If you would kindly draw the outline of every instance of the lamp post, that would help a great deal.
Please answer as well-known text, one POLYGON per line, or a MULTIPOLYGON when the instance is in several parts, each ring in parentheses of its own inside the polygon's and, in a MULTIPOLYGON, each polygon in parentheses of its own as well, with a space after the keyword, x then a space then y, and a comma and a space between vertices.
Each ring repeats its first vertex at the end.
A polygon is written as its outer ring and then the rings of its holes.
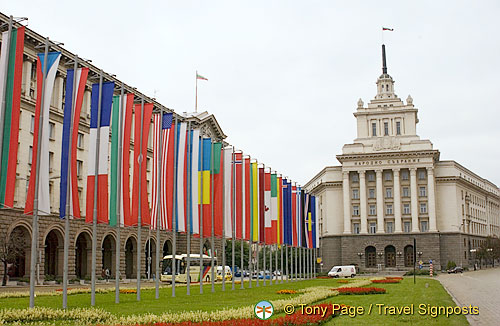
POLYGON ((494 267, 494 260, 495 259, 491 259, 492 252, 493 250, 492 248, 488 248, 487 250, 488 254, 488 258, 491 260, 492 260, 492 267, 494 267))
POLYGON ((476 270, 476 249, 470 249, 470 253, 473 254, 474 254, 473 265, 474 263, 474 270, 476 270))

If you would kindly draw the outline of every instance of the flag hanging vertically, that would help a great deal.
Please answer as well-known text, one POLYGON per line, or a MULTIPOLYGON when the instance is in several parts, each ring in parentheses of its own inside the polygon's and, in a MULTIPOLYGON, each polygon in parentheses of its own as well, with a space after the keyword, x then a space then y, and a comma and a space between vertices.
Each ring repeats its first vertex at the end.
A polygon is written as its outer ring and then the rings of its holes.
POLYGON ((136 104, 135 109, 134 118, 135 122, 134 137, 133 183, 132 196, 132 214, 131 219, 132 225, 138 225, 139 198, 141 201, 141 225, 150 225, 150 214, 148 197, 147 182, 146 173, 147 175, 147 148, 149 137, 149 131, 151 123, 151 118, 154 105, 153 103, 145 103, 142 119, 143 123, 141 127, 141 104, 136 104), (139 197, 139 177, 141 180, 141 192, 139 197), (139 165, 139 155, 142 155, 142 161, 139 165), (142 132, 142 144, 140 144, 141 136, 141 130, 142 132))
POLYGON ((244 238, 244 229, 245 225, 244 216, 244 178, 243 167, 242 154, 243 153, 239 152, 234 153, 235 175, 235 190, 236 214, 235 218, 236 228, 236 239, 240 240, 244 238))
MULTIPOLYGON (((80 206, 78 192, 77 154, 79 125, 82 104, 89 68, 79 68, 76 73, 76 79, 74 79, 74 69, 67 69, 66 90, 63 124, 62 147, 61 173, 60 186, 60 201, 59 212, 60 218, 64 218, 66 214, 66 209, 67 200, 70 200, 70 210, 67 214, 80 219, 80 206), (76 93, 75 106, 73 109, 73 94, 76 86, 76 93), (68 171, 68 167, 69 151, 71 151, 70 171, 68 171), (70 181, 69 195, 67 192, 68 174, 70 181), (73 112, 73 121, 70 120, 73 112), (72 135, 69 134, 72 127, 72 135), (73 85, 74 80, 77 82, 73 85)), ((84 147, 81 143, 79 147, 84 147)))
POLYGON ((160 113, 153 116, 153 148, 152 183, 151 228, 156 229, 157 223, 157 219, 159 216, 159 228, 163 230, 167 229, 167 173, 168 155, 173 153, 167 152, 169 140, 172 135, 170 131, 172 126, 173 114, 171 113, 164 113, 162 118, 160 113), (158 177, 160 177, 160 207, 158 207, 158 177), (161 155, 161 167, 159 164, 159 159, 161 155), (162 138, 162 141, 160 145, 160 138, 162 138))
POLYGON ((223 170, 223 160, 222 143, 218 142, 213 145, 212 161, 213 165, 213 186, 214 210, 213 208, 214 216, 214 236, 221 238, 222 236, 223 222, 223 187, 224 177, 222 172, 223 170))
POLYGON ((297 246, 299 247, 303 246, 302 239, 302 232, 303 230, 301 222, 302 223, 303 216, 301 210, 301 187, 297 186, 296 192, 297 196, 296 201, 297 222, 297 246))
POLYGON ((310 242, 311 246, 310 248, 317 248, 318 238, 317 229, 318 225, 317 220, 317 207, 316 198, 315 196, 311 196, 311 234, 310 232, 312 241, 310 242))
POLYGON ((91 109, 91 114, 88 167, 86 205, 86 223, 93 223, 94 198, 95 192, 95 175, 98 174, 97 181, 97 223, 108 223, 108 157, 110 121, 114 88, 114 82, 104 82, 102 85, 102 96, 99 95, 99 83, 92 84, 91 109), (101 111, 98 112, 99 98, 100 96, 101 100, 101 111), (95 170, 96 167, 97 153, 99 153, 99 160, 97 163, 97 173, 95 170), (98 131, 100 135, 99 145, 97 142, 98 131), (98 127, 98 119, 100 119, 100 124, 98 127))
POLYGON ((122 96, 113 96, 113 103, 111 127, 111 157, 110 172, 111 176, 110 195, 110 210, 109 225, 116 226, 117 222, 118 208, 120 215, 120 225, 130 226, 131 213, 130 202, 130 151, 131 129, 133 109, 134 94, 129 93, 122 96), (121 189, 118 189, 118 181, 121 177, 121 189), (118 196, 120 196, 120 208, 117 207, 118 196), (120 160, 121 162, 121 175, 118 174, 120 160), (120 129, 120 118, 122 122, 122 126, 120 129))
POLYGON ((49 111, 56 74, 61 54, 60 52, 49 52, 46 59, 44 53, 38 54, 37 69, 37 98, 35 110, 35 124, 33 136, 32 159, 30 177, 24 214, 33 214, 36 178, 39 177, 38 192, 38 210, 40 215, 46 215, 50 214, 49 179, 49 139, 50 135, 49 122, 49 111), (36 176, 37 154, 40 149, 40 154, 39 175, 36 176), (42 130, 39 130, 40 120, 42 112, 44 116, 42 130), (46 85, 43 91, 43 108, 41 103, 42 97, 42 85, 46 85), (40 131, 41 133, 41 144, 38 143, 38 137, 40 131), (46 63, 46 70, 42 73, 44 63, 46 63))
POLYGON ((176 231, 181 232, 186 232, 186 212, 187 204, 186 200, 187 196, 187 135, 187 123, 185 122, 178 123, 177 136, 177 140, 176 171, 177 175, 176 203, 175 207, 176 209, 176 231))
POLYGON ((268 171, 264 171, 264 201, 265 205, 264 212, 264 226, 265 240, 265 244, 272 244, 272 220, 271 191, 271 170, 268 171))
POLYGON ((259 167, 258 172, 258 188, 259 213, 259 217, 258 221, 259 226, 258 230, 259 238, 259 243, 265 243, 265 207, 266 209, 265 202, 265 178, 264 165, 263 167, 259 167))
POLYGON ((297 239, 297 210, 296 212, 297 204, 296 206, 297 199, 297 189, 295 184, 291 188, 291 209, 292 229, 292 244, 295 248, 298 244, 297 239))
POLYGON ((245 157, 243 161, 243 170, 244 170, 242 174, 244 179, 243 181, 244 195, 243 194, 244 202, 243 208, 244 212, 244 240, 251 240, 252 211, 251 190, 251 170, 250 157, 245 157))
POLYGON ((277 200, 277 207, 278 211, 277 216, 276 239, 276 243, 280 246, 283 242, 283 205, 282 200, 283 196, 282 191, 282 176, 278 174, 275 188, 276 186, 277 200))
POLYGON ((233 162, 232 158, 233 154, 233 148, 228 146, 224 148, 223 153, 223 166, 224 188, 224 235, 227 239, 232 237, 232 227, 233 205, 233 162))
POLYGON ((3 119, 3 124, 0 128, 2 135, 2 141, 0 151, 1 168, 0 171, 0 207, 13 207, 15 190, 17 162, 18 145, 20 110, 24 42, 25 26, 11 31, 10 40, 8 31, 2 33, 2 43, 0 55, 0 115, 3 119))
POLYGON ((200 189, 200 198, 203 219, 203 233, 204 237, 208 237, 211 233, 211 202, 211 180, 212 158, 212 140, 209 138, 203 138, 202 142, 203 158, 202 156, 201 168, 199 174, 199 183, 202 184, 202 189, 200 189))
POLYGON ((189 213, 190 223, 190 230, 191 234, 200 234, 199 219, 199 184, 198 173, 200 162, 200 129, 189 130, 189 151, 188 155, 189 159, 189 164, 188 168, 190 171, 190 178, 188 181, 190 188, 191 193, 189 205, 190 205, 189 213))
POLYGON ((252 162, 251 165, 251 201, 252 205, 251 211, 252 209, 251 237, 253 242, 258 242, 260 234, 259 229, 259 197, 258 174, 258 169, 257 162, 252 162))
POLYGON ((278 196, 277 179, 277 175, 275 172, 271 174, 271 243, 273 244, 277 244, 277 235, 278 231, 277 230, 279 210, 278 205, 278 196))

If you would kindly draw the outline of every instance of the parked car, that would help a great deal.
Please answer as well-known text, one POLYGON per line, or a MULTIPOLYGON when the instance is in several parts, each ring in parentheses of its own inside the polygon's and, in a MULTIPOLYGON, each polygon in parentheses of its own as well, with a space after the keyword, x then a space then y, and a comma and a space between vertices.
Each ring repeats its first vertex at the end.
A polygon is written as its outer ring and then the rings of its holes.
POLYGON ((355 266, 351 265, 347 266, 334 266, 330 271, 328 274, 329 277, 337 278, 342 277, 349 277, 353 278, 356 274, 356 270, 355 266))
POLYGON ((463 268, 458 266, 455 267, 451 269, 447 270, 448 274, 455 273, 463 273, 463 268))
POLYGON ((265 276, 265 279, 271 279, 271 273, 268 271, 265 272, 265 275, 264 273, 262 270, 259 274, 259 279, 264 279, 264 274, 265 276))

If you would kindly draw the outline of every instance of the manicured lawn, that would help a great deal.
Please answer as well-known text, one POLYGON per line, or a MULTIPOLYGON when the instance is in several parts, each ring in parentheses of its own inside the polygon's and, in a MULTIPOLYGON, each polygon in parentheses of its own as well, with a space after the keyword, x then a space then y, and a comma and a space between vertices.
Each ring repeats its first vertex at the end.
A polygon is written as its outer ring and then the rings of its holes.
POLYGON ((354 307, 362 306, 366 313, 352 318, 345 315, 334 318, 324 325, 427 325, 431 324, 440 325, 469 325, 464 315, 454 315, 447 318, 446 315, 435 318, 428 315, 420 315, 418 312, 418 305, 421 304, 437 306, 455 306, 454 302, 438 281, 427 278, 417 278, 415 286, 413 283, 413 278, 405 278, 400 284, 372 284, 374 286, 386 289, 386 294, 362 295, 341 295, 327 299, 325 302, 330 302, 344 304, 354 307), (405 306, 413 304, 415 306, 413 315, 388 315, 383 313, 379 314, 378 308, 375 304, 384 304, 387 306, 405 306), (373 304, 371 314, 367 314, 371 303, 373 304))

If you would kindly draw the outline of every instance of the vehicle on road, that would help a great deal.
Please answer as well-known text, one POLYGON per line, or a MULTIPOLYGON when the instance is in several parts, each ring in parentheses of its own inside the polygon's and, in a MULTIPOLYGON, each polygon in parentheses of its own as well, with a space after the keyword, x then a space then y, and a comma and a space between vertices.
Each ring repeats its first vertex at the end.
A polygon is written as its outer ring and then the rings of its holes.
POLYGON ((447 270, 448 274, 455 273, 455 274, 458 273, 463 273, 463 268, 458 266, 455 267, 451 269, 447 270))
POLYGON ((336 266, 332 267, 332 268, 328 274, 329 277, 337 278, 342 277, 346 277, 346 278, 350 277, 353 278, 356 274, 356 270, 355 266, 351 265, 347 265, 349 266, 336 266))
MULTIPOLYGON (((190 254, 190 273, 189 277, 191 282, 200 282, 200 274, 201 274, 204 282, 210 281, 211 257, 207 255, 202 255, 202 259, 203 273, 200 272, 200 254, 190 254)), ((183 283, 187 283, 187 254, 183 254, 175 256, 176 277, 175 278, 176 282, 183 283)), ((160 281, 172 283, 172 255, 167 255, 163 257, 162 266, 162 271, 160 281)))

